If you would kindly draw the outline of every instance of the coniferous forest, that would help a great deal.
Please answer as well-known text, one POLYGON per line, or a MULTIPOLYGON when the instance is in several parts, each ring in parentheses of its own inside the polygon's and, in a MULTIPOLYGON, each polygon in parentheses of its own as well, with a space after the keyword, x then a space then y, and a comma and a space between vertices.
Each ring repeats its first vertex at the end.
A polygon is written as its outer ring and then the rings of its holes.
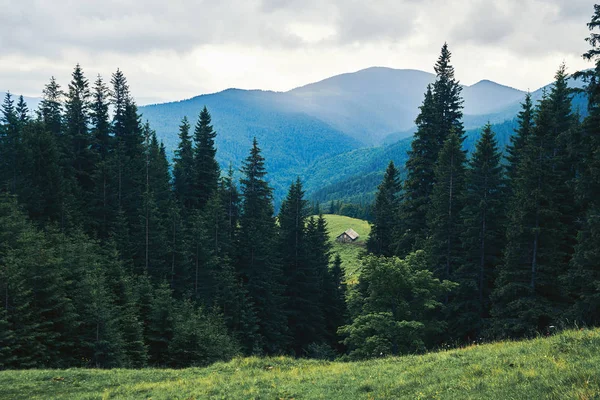
POLYGON ((242 355, 290 355, 298 357, 358 359, 428 351, 441 346, 549 334, 567 327, 600 325, 600 33, 600 6, 596 5, 590 27, 589 50, 584 55, 595 67, 572 76, 585 82, 588 110, 574 109, 566 65, 558 65, 553 86, 537 104, 527 95, 518 117, 518 125, 507 148, 500 148, 490 124, 484 126, 472 154, 465 153, 461 85, 456 78, 449 47, 445 43, 435 64, 436 80, 425 91, 410 152, 405 167, 390 162, 372 205, 347 211, 373 220, 357 284, 347 284, 341 259, 332 252, 326 220, 318 211, 340 212, 340 203, 312 207, 298 177, 276 213, 260 144, 255 140, 240 168, 217 164, 214 127, 206 107, 180 121, 178 146, 172 159, 138 110, 123 72, 118 70, 107 80, 100 76, 89 80, 80 64, 74 67, 71 81, 63 85, 52 78, 45 87, 39 109, 30 110, 22 97, 5 96, 0 112, 0 369, 91 367, 175 367, 200 366, 242 355))

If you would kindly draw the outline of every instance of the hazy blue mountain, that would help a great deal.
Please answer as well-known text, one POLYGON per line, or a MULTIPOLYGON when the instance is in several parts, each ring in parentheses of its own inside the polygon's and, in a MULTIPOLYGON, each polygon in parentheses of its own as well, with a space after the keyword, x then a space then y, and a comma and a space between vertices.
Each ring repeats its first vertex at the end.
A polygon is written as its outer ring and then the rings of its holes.
POLYGON ((196 123, 199 112, 206 105, 211 113, 213 126, 217 133, 216 143, 217 151, 217 158, 223 169, 227 169, 230 162, 237 170, 248 155, 253 137, 257 138, 265 156, 269 178, 276 191, 275 195, 277 199, 281 198, 292 180, 315 160, 348 151, 361 146, 359 142, 312 116, 299 112, 294 112, 278 104, 278 93, 263 91, 248 91, 231 89, 215 94, 200 96, 184 101, 140 107, 143 121, 147 120, 171 153, 178 145, 178 127, 182 118, 187 115, 193 127, 196 123))
MULTIPOLYGON (((323 204, 332 200, 341 200, 354 203, 368 203, 372 201, 378 186, 383 178, 384 172, 391 159, 400 170, 401 179, 404 177, 404 165, 407 160, 412 138, 406 138, 388 145, 354 150, 325 159, 316 162, 308 168, 303 176, 308 197, 323 204), (337 172, 332 175, 333 168, 337 172)), ((517 125, 516 120, 512 119, 492 126, 501 149, 505 148, 517 125)), ((474 128, 466 131, 466 137, 463 146, 468 152, 472 151, 481 133, 481 128, 474 128)))
MULTIPOLYGON (((410 148, 411 138, 406 138, 406 134, 412 136, 414 128, 394 135, 405 138, 379 147, 360 149, 337 155, 331 158, 315 162, 307 171, 305 176, 307 192, 311 198, 322 203, 342 199, 347 202, 362 203, 367 203, 373 200, 377 187, 381 180, 388 162, 392 159, 400 169, 402 177, 405 163, 407 159, 407 152, 410 148), (339 166, 335 175, 327 173, 335 165, 339 166)), ((492 128, 495 133, 500 148, 504 149, 509 143, 511 137, 517 127, 517 123, 515 117, 521 108, 520 92, 488 81, 479 83, 469 88, 465 88, 465 104, 473 92, 480 91, 476 98, 486 98, 486 90, 481 91, 483 86, 492 86, 499 90, 505 90, 507 100, 511 95, 517 99, 502 109, 491 114, 465 115, 466 137, 463 146, 469 152, 473 150, 481 132, 481 126, 485 125, 488 121, 493 123, 492 128), (468 91, 478 86, 475 91, 468 91)), ((584 94, 575 94, 572 103, 573 111, 580 113, 583 118, 587 115, 587 100, 584 94)), ((552 83, 532 92, 532 98, 535 104, 542 99, 544 92, 549 93, 552 87, 552 83)), ((584 86, 582 82, 571 79, 568 84, 573 88, 580 88, 584 86)), ((485 110, 481 105, 479 110, 485 110)))
POLYGON ((473 85, 464 87, 462 93, 464 100, 464 114, 468 116, 472 115, 493 114, 502 109, 510 105, 523 100, 525 96, 525 92, 487 80, 483 80, 473 85))
MULTIPOLYGON (((379 67, 374 67, 353 73, 344 74, 298 88, 288 92, 296 101, 287 100, 297 109, 319 118, 334 127, 367 144, 382 144, 392 133, 395 140, 411 136, 413 132, 412 128, 427 85, 435 80, 435 74, 414 70, 403 70, 379 67)), ((479 122, 481 114, 493 114, 524 98, 525 92, 485 80, 472 85, 463 87, 463 96, 465 100, 465 120, 467 128, 482 126, 479 122)), ((504 115, 492 116, 492 122, 502 122, 507 119, 504 115)))

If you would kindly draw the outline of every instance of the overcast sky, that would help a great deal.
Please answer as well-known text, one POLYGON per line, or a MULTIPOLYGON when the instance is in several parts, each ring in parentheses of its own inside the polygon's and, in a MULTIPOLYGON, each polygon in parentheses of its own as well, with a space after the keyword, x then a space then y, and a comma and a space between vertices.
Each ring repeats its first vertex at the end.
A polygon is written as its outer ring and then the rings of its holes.
POLYGON ((537 88, 551 81, 555 70, 563 60, 571 72, 591 66, 580 58, 588 46, 583 40, 588 34, 586 24, 593 13, 593 1, 585 0, 219 0, 0 0, 0 91, 10 90, 14 93, 38 97, 52 74, 66 87, 73 66, 79 61, 91 81, 99 73, 108 79, 117 67, 123 70, 139 103, 182 99, 232 87, 254 89, 286 90, 334 75, 374 66, 431 70, 444 40, 449 43, 458 78, 465 84, 472 84, 482 79, 488 79, 524 90, 537 88))

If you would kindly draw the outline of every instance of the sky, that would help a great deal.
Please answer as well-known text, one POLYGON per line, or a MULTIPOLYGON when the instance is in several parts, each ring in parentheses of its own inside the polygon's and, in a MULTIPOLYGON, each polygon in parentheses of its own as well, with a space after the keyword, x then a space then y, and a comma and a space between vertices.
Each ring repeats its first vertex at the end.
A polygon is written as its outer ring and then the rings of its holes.
POLYGON ((338 74, 375 66, 432 71, 443 42, 447 42, 453 54, 452 62, 461 83, 469 85, 487 79, 523 90, 534 90, 552 81, 555 70, 564 61, 571 72, 592 66, 580 57, 589 47, 583 39, 589 35, 586 24, 593 13, 593 0, 261 0, 0 0, 0 90, 38 97, 52 75, 66 88, 74 65, 80 63, 91 82, 99 74, 108 80, 117 67, 124 71, 132 92, 139 104, 178 100, 231 88, 258 89, 284 91, 338 74))

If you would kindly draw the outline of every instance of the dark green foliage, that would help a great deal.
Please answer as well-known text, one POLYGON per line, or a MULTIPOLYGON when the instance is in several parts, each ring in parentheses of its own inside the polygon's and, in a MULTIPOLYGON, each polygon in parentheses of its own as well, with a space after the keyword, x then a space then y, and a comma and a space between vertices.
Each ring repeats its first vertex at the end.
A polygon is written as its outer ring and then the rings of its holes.
POLYGON ((494 297, 493 311, 495 331, 508 336, 531 335, 544 330, 557 320, 564 303, 564 292, 560 284, 560 277, 566 274, 575 233, 571 219, 573 210, 567 184, 572 171, 566 160, 567 151, 559 138, 572 127, 574 121, 570 114, 569 100, 570 94, 566 86, 566 73, 563 65, 556 74, 556 82, 550 94, 541 101, 536 112, 535 127, 525 144, 512 186, 514 193, 508 211, 507 241, 504 264, 500 269, 494 297), (571 214, 564 214, 567 209, 571 214))
POLYGON ((192 188, 194 206, 201 209, 216 190, 220 173, 219 166, 215 158, 216 152, 214 140, 217 135, 211 124, 211 117, 206 107, 204 107, 199 116, 194 133, 194 162, 192 188))
POLYGON ((593 15, 588 27, 591 32, 586 40, 592 47, 584 54, 584 58, 595 62, 594 68, 576 75, 587 83, 585 91, 589 100, 588 108, 589 114, 582 124, 576 156, 579 160, 575 190, 577 201, 583 212, 578 231, 577 241, 568 276, 565 280, 568 295, 573 304, 567 311, 566 317, 584 324, 596 325, 600 323, 600 202, 598 196, 600 192, 600 41, 600 35, 596 32, 600 25, 600 5, 595 5, 593 15))
POLYGON ((50 133, 57 136, 61 136, 62 132, 61 130, 63 125, 62 116, 63 106, 61 100, 64 94, 60 86, 56 81, 54 77, 52 77, 49 83, 45 87, 43 91, 43 99, 39 107, 38 113, 46 128, 50 133))
POLYGON ((515 131, 515 133, 510 139, 510 144, 506 147, 508 165, 507 166, 507 176, 512 182, 516 182, 517 176, 517 169, 521 159, 523 150, 528 139, 532 133, 534 126, 534 109, 530 94, 528 92, 522 105, 522 109, 517 116, 518 127, 515 131))
POLYGON ((436 80, 433 86, 433 98, 435 106, 437 135, 438 135, 438 143, 443 143, 450 134, 454 133, 461 137, 464 133, 464 129, 462 121, 462 115, 463 101, 461 95, 462 87, 454 75, 454 68, 450 63, 451 55, 446 42, 441 48, 441 53, 434 67, 436 74, 436 80))
POLYGON ((66 201, 62 169, 60 165, 61 155, 57 137, 48 130, 45 124, 38 121, 34 121, 24 127, 21 140, 22 146, 20 165, 20 179, 22 183, 18 189, 19 199, 27 210, 29 215, 33 220, 41 222, 53 221, 64 227, 69 219, 69 209, 66 201))
POLYGON ((194 178, 193 174, 194 168, 194 156, 193 147, 190 134, 190 125, 187 117, 184 117, 179 128, 179 146, 175 153, 173 172, 174 182, 174 190, 176 198, 184 208, 189 209, 192 207, 194 201, 193 194, 193 188, 194 178))
MULTIPOLYGON (((289 332, 291 337, 295 353, 299 355, 312 343, 318 343, 323 340, 324 332, 324 323, 320 300, 320 293, 322 277, 320 269, 319 260, 314 256, 318 254, 319 249, 313 247, 311 242, 317 242, 317 224, 313 217, 308 221, 308 203, 304 198, 304 193, 301 182, 298 178, 291 186, 288 195, 282 204, 278 218, 279 226, 279 252, 282 256, 282 265, 286 286, 286 308, 289 332)), ((326 270, 328 263, 327 258, 324 265, 326 270)))
POLYGON ((242 170, 243 176, 241 180, 243 204, 240 225, 238 245, 237 269, 247 289, 249 298, 258 318, 259 332, 263 343, 242 343, 247 351, 257 348, 268 353, 275 353, 286 348, 288 341, 286 317, 284 310, 283 285, 282 269, 276 244, 277 230, 273 215, 272 192, 265 179, 264 159, 255 139, 249 156, 244 163, 242 170))
POLYGON ((169 348, 170 365, 174 367, 191 366, 204 366, 217 361, 229 359, 238 354, 238 346, 229 336, 225 327, 219 315, 196 308, 191 301, 185 301, 178 306, 174 321, 173 332, 173 338, 170 343, 169 348))
POLYGON ((91 176, 93 184, 88 202, 88 217, 90 221, 89 229, 102 239, 106 239, 109 235, 112 223, 115 219, 117 206, 117 199, 115 187, 115 179, 112 161, 113 147, 114 142, 110 135, 109 108, 109 89, 99 75, 95 82, 90 107, 90 115, 92 142, 91 148, 95 162, 92 169, 91 176))
POLYGON ((429 236, 427 221, 432 200, 433 192, 437 177, 437 173, 434 166, 445 143, 451 135, 456 135, 460 147, 464 139, 464 130, 462 122, 462 113, 463 101, 461 95, 462 88, 459 82, 455 79, 454 68, 450 64, 451 55, 445 43, 434 68, 437 76, 433 86, 428 86, 420 113, 416 120, 417 128, 406 165, 407 175, 404 185, 403 201, 401 207, 401 226, 397 246, 397 254, 405 255, 417 248, 423 248, 425 239, 429 236))
POLYGON ((148 317, 147 336, 149 360, 152 364, 166 366, 170 360, 169 353, 169 345, 173 339, 173 335, 175 312, 175 302, 172 296, 172 291, 166 283, 158 285, 151 298, 150 309, 150 313, 148 317))
POLYGON ((393 248, 393 239, 394 231, 398 226, 398 218, 400 199, 399 197, 401 188, 398 177, 398 172, 392 160, 387 169, 383 180, 378 189, 373 209, 374 219, 372 226, 370 235, 367 242, 367 247, 368 251, 376 255, 390 256, 394 253, 393 248))
POLYGON ((466 164, 466 153, 462 150, 460 137, 453 132, 446 140, 435 165, 435 180, 436 184, 431 195, 431 204, 427 214, 427 226, 430 233, 426 245, 430 266, 437 276, 443 279, 450 279, 454 271, 462 261, 463 254, 460 241, 460 236, 464 230, 461 214, 464 205, 466 164))
POLYGON ((80 204, 88 204, 93 190, 93 168, 95 160, 92 145, 92 137, 89 132, 90 112, 90 101, 91 95, 88 81, 84 76, 82 68, 77 64, 72 74, 72 80, 69 85, 66 96, 64 122, 65 126, 64 151, 64 173, 67 179, 72 186, 70 189, 80 204))
POLYGON ((352 324, 342 327, 339 332, 345 337, 343 342, 348 348, 350 358, 357 359, 402 354, 424 350, 430 344, 434 337, 443 331, 445 324, 438 319, 442 305, 438 300, 451 290, 455 285, 447 281, 442 282, 434 277, 432 273, 426 269, 426 259, 422 250, 403 259, 369 256, 364 259, 358 286, 358 294, 353 301, 359 303, 359 315, 355 316, 352 324))
POLYGON ((18 156, 20 148, 20 135, 22 128, 22 124, 20 123, 18 111, 14 108, 14 101, 10 93, 7 93, 4 99, 1 107, 0 130, 0 191, 6 191, 14 194, 17 190, 18 180, 18 156))
POLYGON ((346 294, 347 288, 345 282, 344 272, 342 268, 342 262, 339 254, 336 254, 333 263, 325 275, 323 282, 322 296, 323 306, 323 311, 325 322, 326 336, 326 340, 329 345, 342 353, 343 347, 339 342, 338 329, 346 323, 348 318, 346 303, 346 294))
POLYGON ((500 265, 505 241, 506 184, 501 163, 501 155, 493 132, 489 123, 483 130, 475 151, 470 161, 466 176, 464 206, 461 217, 463 225, 462 241, 463 262, 452 275, 452 280, 459 284, 451 306, 456 317, 454 324, 454 337, 468 340, 478 338, 484 327, 485 322, 490 316, 490 297, 494 284, 496 267, 500 265))
POLYGON ((398 245, 398 254, 408 254, 415 245, 422 246, 425 238, 425 224, 427 209, 430 203, 430 198, 435 178, 434 166, 442 146, 437 135, 434 97, 431 86, 428 86, 420 113, 416 121, 418 129, 413 139, 409 153, 409 158, 406 162, 407 175, 403 185, 404 190, 401 207, 401 216, 402 222, 398 245))

